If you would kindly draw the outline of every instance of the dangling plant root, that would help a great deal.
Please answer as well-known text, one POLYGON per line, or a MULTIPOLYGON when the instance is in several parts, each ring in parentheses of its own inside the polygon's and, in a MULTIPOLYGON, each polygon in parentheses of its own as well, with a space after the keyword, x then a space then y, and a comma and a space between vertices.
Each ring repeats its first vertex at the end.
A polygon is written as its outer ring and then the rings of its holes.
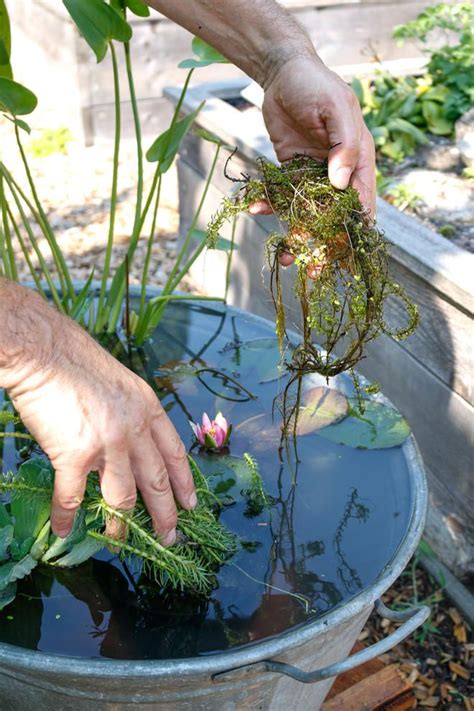
POLYGON ((351 187, 341 191, 333 187, 328 178, 327 164, 302 155, 297 156, 279 167, 263 159, 259 159, 260 179, 243 178, 241 188, 234 198, 225 197, 220 211, 211 218, 207 233, 208 247, 214 247, 223 224, 259 201, 265 200, 284 225, 283 231, 269 235, 266 246, 270 275, 270 285, 276 313, 276 330, 281 350, 286 336, 286 313, 282 294, 280 257, 286 252, 294 256, 296 268, 294 291, 301 308, 303 340, 294 350, 288 366, 293 375, 287 387, 304 374, 316 372, 328 378, 353 369, 363 357, 365 346, 383 333, 399 340, 412 334, 418 322, 418 311, 400 285, 391 280, 388 271, 389 246, 383 235, 364 210, 357 191, 351 187), (392 327, 385 321, 385 306, 389 297, 396 299, 407 316, 402 327, 392 327))

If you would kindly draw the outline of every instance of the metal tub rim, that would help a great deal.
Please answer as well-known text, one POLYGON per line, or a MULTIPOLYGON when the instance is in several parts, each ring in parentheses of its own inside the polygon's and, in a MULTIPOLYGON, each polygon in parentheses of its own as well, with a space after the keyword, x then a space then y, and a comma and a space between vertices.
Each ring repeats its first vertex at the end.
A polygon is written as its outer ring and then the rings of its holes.
MULTIPOLYGON (((412 509, 406 535, 391 561, 372 584, 348 601, 311 622, 305 623, 281 633, 277 636, 258 641, 235 649, 183 659, 151 660, 118 660, 107 658, 82 658, 30 650, 0 642, 0 668, 22 669, 26 672, 73 678, 108 678, 139 679, 146 675, 151 675, 157 679, 178 675, 189 676, 201 674, 212 675, 277 657, 288 650, 303 644, 332 627, 336 627, 348 621, 365 609, 372 607, 377 599, 381 597, 401 574, 415 551, 422 534, 425 523, 428 501, 428 494, 423 462, 412 433, 402 447, 413 489, 412 509)), ((268 325, 269 321, 250 312, 231 306, 223 306, 257 322, 268 325)), ((159 294, 160 289, 148 288, 149 293, 153 296, 159 294)), ((139 289, 131 287, 130 292, 134 296, 139 294, 139 289)), ((381 397, 384 403, 393 406, 387 398, 381 397)), ((200 301, 192 301, 192 305, 198 305, 200 301)), ((208 309, 210 302, 202 302, 208 309)))

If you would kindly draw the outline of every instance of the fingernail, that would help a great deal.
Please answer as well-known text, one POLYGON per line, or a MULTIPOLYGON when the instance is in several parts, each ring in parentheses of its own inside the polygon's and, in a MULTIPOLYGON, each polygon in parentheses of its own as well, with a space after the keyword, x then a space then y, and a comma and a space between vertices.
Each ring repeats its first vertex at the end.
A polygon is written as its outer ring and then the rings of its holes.
POLYGON ((174 528, 162 536, 161 541, 164 546, 169 546, 173 544, 175 542, 176 538, 176 529, 174 528))
POLYGON ((190 508, 194 508, 196 507, 198 502, 196 493, 194 491, 189 498, 188 503, 190 508))
POLYGON ((57 529, 54 531, 56 535, 57 536, 64 539, 65 538, 69 535, 70 530, 68 529, 57 529))
POLYGON ((331 178, 331 182, 333 186, 339 189, 344 189, 348 186, 352 173, 351 167, 343 166, 339 166, 332 174, 331 178))

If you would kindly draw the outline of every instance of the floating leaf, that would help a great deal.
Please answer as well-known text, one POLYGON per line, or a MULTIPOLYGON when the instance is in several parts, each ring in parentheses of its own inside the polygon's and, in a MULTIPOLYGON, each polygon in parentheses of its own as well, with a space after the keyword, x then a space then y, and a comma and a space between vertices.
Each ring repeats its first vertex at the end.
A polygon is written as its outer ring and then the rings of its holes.
POLYGON ((6 77, 0 77, 0 110, 4 110, 15 116, 29 114, 36 108, 38 101, 36 95, 21 84, 6 77))
POLYGON ((246 446, 253 452, 258 453, 267 451, 276 448, 280 445, 282 432, 280 426, 272 421, 271 415, 265 413, 254 416, 238 424, 234 430, 234 436, 245 438, 246 446))
POLYGON ((13 525, 9 524, 0 529, 0 561, 8 560, 8 553, 10 545, 13 539, 13 525))
POLYGON ((357 448, 377 449, 394 447, 402 445, 410 434, 409 425, 399 412, 395 409, 374 401, 366 401, 364 414, 359 413, 357 400, 351 399, 349 403, 349 415, 338 424, 331 425, 319 431, 319 435, 334 442, 357 448))
POLYGON ((126 42, 132 38, 132 30, 129 24, 112 7, 102 0, 62 0, 65 6, 80 32, 95 54, 98 62, 103 60, 107 52, 108 45, 111 40, 126 42))
POLYGON ((245 459, 240 457, 228 454, 227 455, 207 453, 205 454, 193 453, 193 458, 196 462, 200 470, 208 482, 210 489, 216 496, 221 495, 229 496, 236 500, 242 500, 243 497, 241 493, 244 488, 249 486, 251 482, 251 472, 245 459))
POLYGON ((4 504, 0 502, 0 527, 4 527, 10 525, 11 523, 11 518, 4 504))
POLYGON ((58 557, 69 552, 73 547, 75 545, 83 541, 87 534, 87 529, 85 519, 85 509, 79 508, 75 515, 73 526, 67 537, 63 538, 54 536, 50 546, 42 558, 42 562, 47 562, 54 558, 58 557))
POLYGON ((183 61, 177 66, 180 68, 191 69, 205 67, 215 63, 229 63, 229 61, 219 52, 199 37, 195 37, 192 42, 192 49, 197 56, 197 58, 191 58, 183 61))
POLYGON ((265 337, 238 344, 223 353, 219 365, 232 371, 238 371, 244 381, 249 374, 257 378, 259 383, 266 383, 278 379, 285 371, 278 345, 278 340, 274 337, 265 337))
POLYGON ((30 574, 32 570, 36 567, 37 563, 29 554, 20 561, 11 561, 0 566, 0 590, 4 590, 9 584, 25 577, 30 574))
POLYGON ((159 162, 159 173, 163 174, 167 172, 173 163, 182 141, 190 129, 194 121, 204 105, 203 101, 194 112, 192 112, 182 119, 177 121, 159 136, 147 151, 146 157, 149 162, 159 162))
MULTIPOLYGON (((347 398, 340 392, 334 389, 323 386, 319 386, 306 391, 303 396, 296 423, 296 435, 306 435, 338 422, 346 416, 349 408, 349 404, 347 398)), ((289 431, 293 433, 293 425, 291 421, 289 427, 289 431)))
POLYGON ((13 494, 10 508, 15 521, 15 539, 20 543, 31 537, 36 539, 50 515, 53 474, 51 467, 43 459, 35 458, 23 464, 18 471, 18 477, 22 479, 24 488, 13 494), (31 492, 29 496, 24 494, 29 488, 31 492))
POLYGON ((0 591, 0 611, 4 609, 8 605, 16 598, 17 587, 16 583, 9 583, 5 588, 0 591))
POLYGON ((84 540, 74 545, 69 553, 51 563, 56 566, 65 567, 76 566, 86 561, 96 553, 103 549, 104 545, 102 542, 95 539, 88 535, 84 540))

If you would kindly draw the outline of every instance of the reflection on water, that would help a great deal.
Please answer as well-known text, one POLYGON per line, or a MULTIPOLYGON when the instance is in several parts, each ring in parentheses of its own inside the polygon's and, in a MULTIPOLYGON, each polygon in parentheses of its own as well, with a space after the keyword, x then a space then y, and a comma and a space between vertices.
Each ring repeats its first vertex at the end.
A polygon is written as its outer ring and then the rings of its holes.
MULTIPOLYGON (((200 454, 200 464, 221 481, 227 481, 236 503, 223 509, 220 520, 241 538, 241 550, 218 574, 216 585, 209 598, 157 589, 136 570, 105 551, 76 569, 57 570, 43 565, 19 585, 17 600, 0 614, 0 640, 28 648, 83 657, 138 658, 178 658, 214 652, 265 638, 328 612, 373 583, 393 557, 407 527, 410 510, 408 470, 401 449, 359 450, 337 445, 315 434, 299 438, 297 449, 279 452, 279 413, 272 417, 272 404, 285 381, 272 328, 242 314, 181 304, 170 307, 152 343, 140 352, 128 353, 117 338, 107 346, 152 384, 190 450, 194 445, 188 420, 199 420, 204 410, 213 416, 220 408, 234 427, 230 450, 235 457, 249 451, 257 458, 267 491, 273 499, 272 507, 249 516, 237 477, 227 480, 218 455, 200 454)), ((29 452, 21 450, 24 441, 0 440, 0 456, 4 468, 15 468, 29 452)))

